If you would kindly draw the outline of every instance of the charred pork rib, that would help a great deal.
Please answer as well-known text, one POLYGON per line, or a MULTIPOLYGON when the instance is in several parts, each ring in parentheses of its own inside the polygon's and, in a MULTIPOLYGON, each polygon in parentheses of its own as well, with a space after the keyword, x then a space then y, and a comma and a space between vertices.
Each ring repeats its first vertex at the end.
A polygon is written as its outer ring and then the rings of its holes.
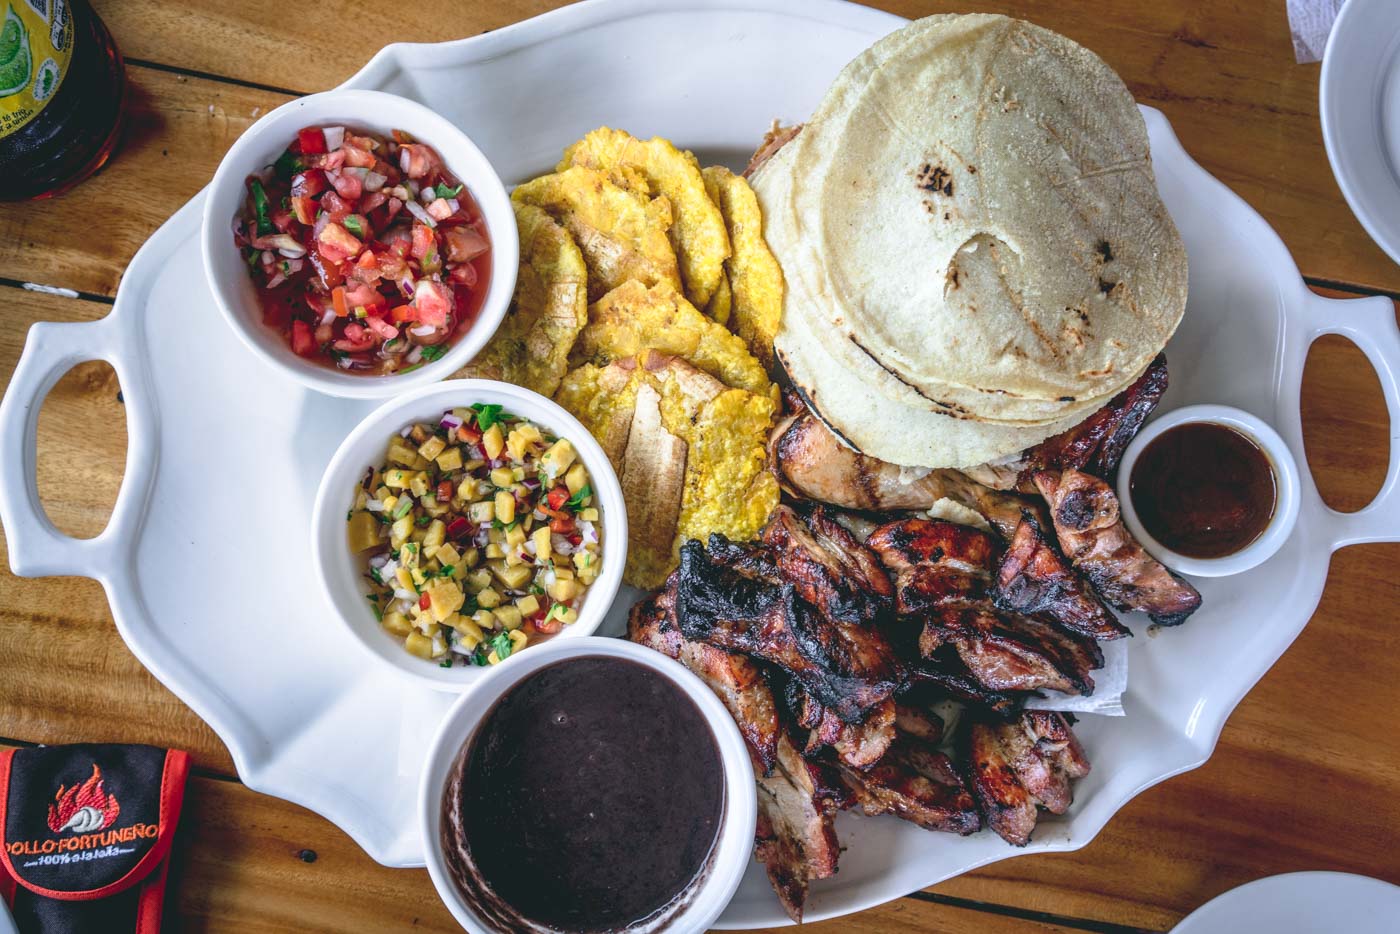
POLYGON ((908 736, 900 736, 881 759, 870 769, 860 771, 843 766, 839 767, 841 777, 850 789, 856 805, 866 815, 893 814, 927 829, 969 835, 981 828, 981 818, 974 798, 949 758, 929 744, 908 736))
POLYGON ((1013 490, 1034 495, 1037 491, 1032 477, 1037 470, 1075 468, 1106 478, 1111 478, 1125 449, 1160 400, 1168 385, 1168 374, 1165 356, 1160 354, 1135 382, 1079 424, 1028 449, 1012 461, 966 469, 965 473, 974 480, 993 489, 1013 490))
POLYGON ((757 779, 758 818, 755 836, 755 857, 764 864, 770 881, 786 912, 794 921, 800 923, 810 880, 830 877, 837 871, 839 847, 833 824, 834 811, 845 804, 848 793, 833 773, 825 765, 804 759, 784 735, 779 744, 777 766, 772 773, 757 779))
POLYGON ((1068 693, 1092 694, 1093 682, 1089 672, 1103 665, 1103 658, 1095 642, 1035 618, 997 611, 990 598, 991 568, 997 545, 990 535, 971 528, 939 520, 912 518, 886 524, 873 532, 867 542, 896 576, 896 605, 899 615, 923 622, 917 645, 923 658, 933 657, 943 645, 952 646, 973 676, 984 686, 995 691, 1051 689, 1068 693))
MULTIPOLYGON (((845 722, 860 722, 871 709, 891 698, 902 682, 902 672, 889 644, 877 629, 826 618, 800 597, 792 583, 774 584, 747 577, 707 551, 694 539, 683 546, 676 581, 676 616, 681 633, 687 638, 763 659, 781 667, 818 701, 845 722)), ((722 536, 711 536, 712 547, 717 554, 733 554, 722 536)))
POLYGON ((784 504, 776 509, 762 533, 762 541, 769 549, 780 576, 797 588, 798 595, 830 619, 850 623, 872 623, 890 608, 893 591, 888 577, 877 556, 856 539, 850 532, 828 516, 822 506, 815 507, 804 517, 784 504))
POLYGON ((758 665, 748 657, 684 638, 676 625, 673 606, 674 593, 667 589, 633 607, 629 617, 628 638, 679 661, 704 681, 726 706, 748 744, 755 761, 765 774, 774 768, 781 730, 774 698, 758 665))
POLYGON ((1110 640, 1132 635, 1117 620, 1043 532, 1035 518, 1027 513, 1020 523, 998 567, 996 575, 995 602, 999 608, 1029 616, 1042 615, 1077 633, 1101 640, 1110 640))
POLYGON ((789 681, 786 692, 788 706, 798 726, 808 731, 803 755, 814 755, 824 747, 830 747, 841 763, 856 769, 867 769, 881 758, 895 738, 896 705, 892 699, 876 706, 861 723, 846 723, 820 704, 795 681, 789 681))
POLYGON ((1150 556, 1122 524, 1117 496, 1103 480, 1078 470, 1068 469, 1061 471, 1039 471, 1033 478, 1048 504, 1059 543, 1076 568, 1085 574, 1103 598, 1119 610, 1143 610, 1159 625, 1177 625, 1185 621, 1201 604, 1200 592, 1150 556))
POLYGON ((1090 764, 1064 715, 1047 711, 1028 711, 1012 722, 979 717, 970 724, 966 740, 966 755, 973 791, 989 826, 1011 845, 1025 846, 1038 821, 1038 805, 1055 814, 1063 814, 1072 802, 1071 781, 1089 774, 1090 764))

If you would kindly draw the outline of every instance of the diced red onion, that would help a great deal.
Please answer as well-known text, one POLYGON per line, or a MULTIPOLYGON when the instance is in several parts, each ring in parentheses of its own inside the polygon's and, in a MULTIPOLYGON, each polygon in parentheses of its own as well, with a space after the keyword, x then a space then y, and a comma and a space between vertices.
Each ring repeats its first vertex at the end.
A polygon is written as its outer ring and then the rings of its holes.
POLYGON ((364 187, 366 191, 371 192, 379 191, 383 188, 387 181, 387 177, 379 173, 372 171, 368 171, 364 178, 364 187))
MULTIPOLYGON (((522 481, 526 488, 532 491, 539 489, 541 485, 537 478, 530 478, 522 481)), ((538 517, 543 517, 544 513, 538 513, 538 517)))
POLYGON ((571 556, 574 552, 574 547, 567 537, 557 534, 552 534, 551 537, 552 548, 554 552, 564 556, 571 556))
POLYGON ((411 432, 412 426, 405 426, 400 432, 400 437, 408 437, 411 432))
POLYGON ((343 145, 345 133, 345 127, 341 126, 335 127, 325 127, 322 131, 328 152, 333 152, 338 149, 343 145))
POLYGON ((448 200, 448 205, 450 208, 452 213, 455 214, 460 211, 460 202, 455 198, 448 200))
POLYGON ((270 289, 276 287, 286 280, 286 276, 280 271, 268 280, 265 287, 270 289))
POLYGON ((437 329, 434 325, 425 324, 416 326, 410 329, 410 332, 416 336, 422 337, 426 337, 435 333, 437 329))
POLYGON ((417 345, 407 355, 405 358, 406 363, 410 365, 418 363, 422 358, 422 345, 417 345))
POLYGON ((390 555, 387 551, 369 558, 369 565, 377 569, 383 568, 390 559, 390 555))
POLYGON ((442 418, 440 419, 439 426, 446 429, 450 432, 454 431, 463 424, 463 420, 449 412, 443 414, 442 418))
POLYGON ((396 598, 411 602, 415 597, 415 595, 409 591, 403 588, 396 588, 394 591, 396 598))
POLYGON ((376 499, 369 499, 366 503, 366 510, 370 512, 383 512, 385 507, 383 501, 376 499))
POLYGON ((415 292, 415 282, 411 274, 406 274, 404 278, 400 279, 397 284, 402 294, 407 298, 412 298, 415 292))
POLYGON ((579 523, 579 528, 582 541, 586 544, 598 544, 600 540, 596 527, 591 521, 583 521, 579 523))
POLYGON ((335 319, 336 315, 333 308, 327 308, 324 312, 319 322, 320 327, 331 324, 335 319))
POLYGON ((436 228, 437 223, 422 205, 415 201, 405 201, 405 207, 414 218, 430 228, 436 228))
POLYGON ((490 542, 489 529, 485 528, 480 528, 473 538, 475 546, 480 547, 485 547, 490 542))
POLYGON ((260 258, 262 263, 270 265, 275 259, 273 252, 265 249, 262 253, 260 258))
POLYGON ((534 541, 532 538, 526 540, 523 546, 526 553, 533 557, 537 555, 537 549, 534 541))

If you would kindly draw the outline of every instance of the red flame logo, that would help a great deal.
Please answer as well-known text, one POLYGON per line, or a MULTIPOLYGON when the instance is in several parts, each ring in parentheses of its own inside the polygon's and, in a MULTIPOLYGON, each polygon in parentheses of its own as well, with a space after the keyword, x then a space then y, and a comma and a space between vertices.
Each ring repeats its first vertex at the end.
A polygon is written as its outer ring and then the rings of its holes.
POLYGON ((68 830, 78 833, 89 833, 108 828, 115 822, 120 812, 120 807, 116 798, 106 793, 99 768, 94 762, 92 776, 82 783, 71 787, 60 786, 55 796, 55 803, 49 806, 47 820, 48 826, 55 834, 68 830))

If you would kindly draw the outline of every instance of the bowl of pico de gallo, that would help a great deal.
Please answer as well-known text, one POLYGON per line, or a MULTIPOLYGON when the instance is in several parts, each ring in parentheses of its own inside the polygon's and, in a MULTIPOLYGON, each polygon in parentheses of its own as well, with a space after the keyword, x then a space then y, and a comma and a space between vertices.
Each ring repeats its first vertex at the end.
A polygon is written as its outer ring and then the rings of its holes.
POLYGON ((261 360, 314 390, 342 397, 383 398, 448 377, 472 359, 491 338, 506 313, 517 275, 518 237, 508 193, 491 164, 461 129, 419 103, 377 91, 341 90, 314 94, 285 104, 260 119, 228 150, 207 192, 201 237, 205 269, 217 304, 234 331, 261 360))

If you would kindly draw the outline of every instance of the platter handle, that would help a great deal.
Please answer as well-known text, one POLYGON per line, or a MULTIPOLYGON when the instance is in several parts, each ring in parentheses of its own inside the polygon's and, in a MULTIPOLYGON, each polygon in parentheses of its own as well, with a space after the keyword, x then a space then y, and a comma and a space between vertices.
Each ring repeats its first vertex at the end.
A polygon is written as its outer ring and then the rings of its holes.
POLYGON ((1324 335, 1335 334, 1347 338, 1363 351, 1377 374, 1389 413, 1390 429, 1389 463, 1383 484, 1371 503, 1356 512, 1345 513, 1327 508, 1332 549, 1363 543, 1400 541, 1400 330, 1397 326, 1395 304, 1391 299, 1380 296, 1357 299, 1331 299, 1309 292, 1311 332, 1307 338, 1309 344, 1324 335))
POLYGON ((144 361, 134 350, 140 335, 116 311, 99 321, 68 323, 39 322, 31 326, 21 356, 0 406, 0 520, 3 524, 12 572, 23 577, 74 575, 106 580, 122 561, 129 560, 154 474, 155 446, 153 395, 149 390, 144 361), (74 365, 95 360, 107 361, 117 373, 126 410, 128 453, 121 487, 107 527, 93 539, 76 539, 59 531, 45 513, 36 484, 36 433, 40 409, 50 390, 74 365))

